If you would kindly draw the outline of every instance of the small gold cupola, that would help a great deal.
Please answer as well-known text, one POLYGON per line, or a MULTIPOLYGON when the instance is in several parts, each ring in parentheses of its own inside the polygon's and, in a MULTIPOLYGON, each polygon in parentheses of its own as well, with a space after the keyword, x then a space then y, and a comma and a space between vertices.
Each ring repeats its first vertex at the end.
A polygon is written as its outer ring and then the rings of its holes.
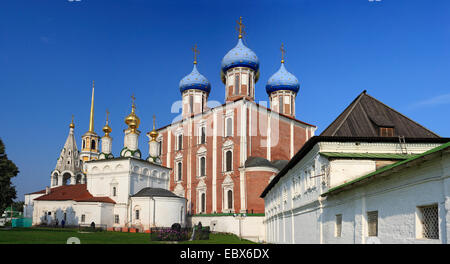
POLYGON ((68 126, 72 129, 76 128, 75 127, 73 120, 74 119, 74 115, 72 115, 72 119, 70 125, 68 126))
POLYGON ((148 131, 148 135, 149 135, 151 139, 150 141, 155 141, 156 143, 156 139, 158 136, 159 135, 155 128, 155 115, 153 115, 153 130, 149 132, 148 131))
POLYGON ((106 110, 106 123, 102 130, 104 131, 105 135, 103 136, 108 137, 109 137, 109 135, 112 131, 111 127, 109 125, 109 119, 108 121, 109 112, 110 111, 106 110))
POLYGON ((133 94, 132 96, 132 110, 130 114, 125 118, 125 123, 128 125, 132 132, 136 132, 140 124, 140 120, 136 114, 135 111, 136 108, 135 103, 135 98, 133 94))

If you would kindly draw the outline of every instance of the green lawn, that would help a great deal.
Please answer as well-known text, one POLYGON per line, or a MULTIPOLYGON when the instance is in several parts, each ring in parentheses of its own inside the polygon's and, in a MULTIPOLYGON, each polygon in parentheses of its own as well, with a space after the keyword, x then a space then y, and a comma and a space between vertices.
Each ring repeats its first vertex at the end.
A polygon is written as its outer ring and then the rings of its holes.
MULTIPOLYGON (((73 237, 79 238, 82 244, 149 244, 168 243, 166 242, 150 241, 150 234, 141 233, 106 232, 80 233, 77 229, 47 228, 15 228, 10 230, 0 229, 0 244, 66 244, 68 238, 73 237)), ((184 241, 179 244, 251 244, 252 242, 244 239, 240 240, 238 236, 227 234, 222 234, 210 234, 210 240, 184 241)))

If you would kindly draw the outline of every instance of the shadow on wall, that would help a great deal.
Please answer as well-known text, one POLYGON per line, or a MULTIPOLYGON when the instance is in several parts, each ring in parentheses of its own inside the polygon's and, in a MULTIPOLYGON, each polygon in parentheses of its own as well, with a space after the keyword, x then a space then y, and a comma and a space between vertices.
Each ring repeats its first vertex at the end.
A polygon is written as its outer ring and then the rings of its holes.
POLYGON ((76 214, 75 210, 71 207, 69 207, 65 210, 61 210, 63 209, 59 208, 54 211, 45 211, 44 216, 43 214, 40 218, 40 225, 55 226, 61 227, 62 225, 62 220, 65 220, 65 227, 73 226, 77 226, 80 224, 79 219, 79 218, 76 214))

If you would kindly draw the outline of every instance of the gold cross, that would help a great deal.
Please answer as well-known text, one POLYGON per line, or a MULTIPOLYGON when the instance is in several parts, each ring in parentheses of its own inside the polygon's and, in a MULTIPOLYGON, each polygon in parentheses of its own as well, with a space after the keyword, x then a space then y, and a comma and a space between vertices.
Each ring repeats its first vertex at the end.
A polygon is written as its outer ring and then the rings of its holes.
POLYGON ((136 99, 134 95, 134 92, 131 97, 132 101, 132 107, 135 108, 135 99, 136 99))
POLYGON ((244 30, 244 26, 242 22, 242 16, 240 16, 239 21, 237 21, 238 26, 239 26, 238 30, 239 34, 239 39, 241 39, 243 34, 245 33, 244 30))
POLYGON ((284 50, 284 45, 282 42, 281 47, 282 48, 280 48, 282 56, 281 63, 284 63, 284 56, 286 52, 285 48, 284 50))
POLYGON ((106 109, 106 121, 107 125, 108 123, 109 118, 108 118, 110 111, 109 113, 108 109, 106 109))
POLYGON ((194 64, 197 64, 197 56, 199 52, 199 50, 197 48, 197 44, 195 44, 193 48, 192 49, 193 53, 194 51, 194 64))

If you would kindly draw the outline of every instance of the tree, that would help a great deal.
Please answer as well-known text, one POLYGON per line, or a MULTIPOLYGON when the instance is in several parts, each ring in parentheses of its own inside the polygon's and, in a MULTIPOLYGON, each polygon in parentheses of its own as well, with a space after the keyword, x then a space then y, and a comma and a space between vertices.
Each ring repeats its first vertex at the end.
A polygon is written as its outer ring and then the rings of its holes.
POLYGON ((2 140, 0 138, 0 213, 3 213, 4 209, 8 206, 12 204, 14 199, 16 198, 16 190, 14 185, 12 184, 11 179, 18 175, 19 171, 16 165, 10 160, 8 158, 5 152, 5 147, 2 140))

